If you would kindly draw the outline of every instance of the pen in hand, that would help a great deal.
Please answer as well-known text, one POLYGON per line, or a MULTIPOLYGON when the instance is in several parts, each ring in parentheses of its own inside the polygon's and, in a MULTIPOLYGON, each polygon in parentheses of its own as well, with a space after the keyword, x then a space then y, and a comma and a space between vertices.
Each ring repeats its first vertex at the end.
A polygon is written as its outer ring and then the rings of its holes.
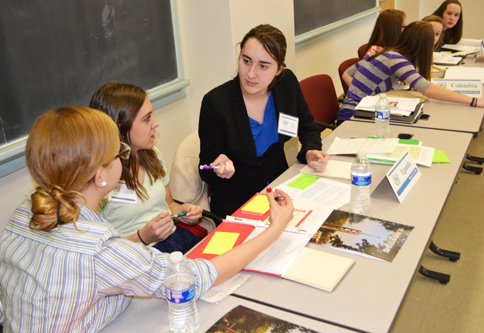
POLYGON ((219 169, 220 167, 220 165, 216 165, 212 166, 208 165, 200 165, 200 170, 208 170, 219 169))
MULTIPOLYGON (((280 195, 276 195, 274 198, 275 201, 279 203, 285 203, 285 199, 281 196, 280 195)), ((268 187, 267 190, 268 193, 272 192, 272 188, 268 187)))
POLYGON ((176 214, 171 215, 171 217, 172 219, 184 216, 188 213, 184 211, 183 212, 176 214))

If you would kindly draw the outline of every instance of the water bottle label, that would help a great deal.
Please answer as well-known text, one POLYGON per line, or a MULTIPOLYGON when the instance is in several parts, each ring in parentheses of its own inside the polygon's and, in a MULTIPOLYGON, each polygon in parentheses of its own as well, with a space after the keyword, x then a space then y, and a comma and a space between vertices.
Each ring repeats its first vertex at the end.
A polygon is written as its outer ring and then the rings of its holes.
POLYGON ((376 118, 379 119, 385 120, 390 118, 390 110, 376 110, 376 118))
POLYGON ((171 302, 176 303, 185 303, 192 300, 194 298, 195 294, 195 285, 191 285, 189 288, 182 290, 174 290, 167 288, 166 289, 166 299, 171 302))
POLYGON ((366 186, 371 184, 371 173, 360 175, 353 173, 352 174, 352 180, 351 178, 352 185, 361 186, 366 186))

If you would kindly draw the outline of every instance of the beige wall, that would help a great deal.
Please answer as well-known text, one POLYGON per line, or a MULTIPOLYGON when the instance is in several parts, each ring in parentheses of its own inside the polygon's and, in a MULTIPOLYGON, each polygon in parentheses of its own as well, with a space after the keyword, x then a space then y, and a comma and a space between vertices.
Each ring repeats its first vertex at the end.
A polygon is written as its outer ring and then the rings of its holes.
MULTIPOLYGON (((232 78, 235 73, 235 63, 238 53, 235 46, 250 28, 261 23, 269 23, 281 28, 288 40, 287 65, 294 70, 299 79, 320 73, 326 73, 332 76, 338 95, 342 90, 337 72, 337 68, 342 61, 356 56, 357 48, 369 38, 376 16, 331 33, 318 41, 295 51, 294 43, 293 0, 229 0, 182 1, 178 0, 178 11, 185 77, 191 81, 186 90, 186 98, 155 111, 155 115, 160 124, 158 130, 157 145, 164 154, 169 167, 178 143, 191 132, 197 130, 200 103, 203 95, 213 88, 232 78)), ((34 186, 25 168, 0 179, 0 230, 3 228, 12 212, 21 200, 33 190, 34 186)), ((476 29, 466 37, 483 38, 484 31, 480 16, 484 11, 484 0, 462 0, 465 11, 466 27, 476 29)), ((395 8, 415 11, 415 19, 430 11, 426 8, 436 8, 440 1, 430 0, 396 0, 395 8)))

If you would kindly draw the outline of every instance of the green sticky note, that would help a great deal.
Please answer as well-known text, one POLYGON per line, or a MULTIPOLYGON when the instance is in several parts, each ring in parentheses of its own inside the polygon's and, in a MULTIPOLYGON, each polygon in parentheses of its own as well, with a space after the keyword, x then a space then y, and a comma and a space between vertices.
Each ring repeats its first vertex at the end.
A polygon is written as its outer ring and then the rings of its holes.
POLYGON ((308 187, 314 183, 319 179, 319 177, 305 174, 300 175, 300 176, 290 183, 287 186, 302 190, 306 189, 308 187))
POLYGON ((223 232, 219 231, 214 234, 204 250, 203 249, 203 253, 208 254, 214 254, 219 255, 224 253, 232 249, 240 234, 231 232, 223 232))
POLYGON ((432 162, 435 163, 451 163, 450 159, 447 156, 443 151, 439 150, 435 150, 432 162))

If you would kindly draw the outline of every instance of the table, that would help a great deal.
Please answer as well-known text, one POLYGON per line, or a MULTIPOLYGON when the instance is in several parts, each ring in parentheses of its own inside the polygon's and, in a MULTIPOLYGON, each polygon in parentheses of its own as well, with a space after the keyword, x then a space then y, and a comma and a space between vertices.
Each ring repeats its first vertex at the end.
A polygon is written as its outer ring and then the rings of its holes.
MULTIPOLYGON (((234 294, 264 304, 286 309, 350 329, 374 332, 388 332, 392 324, 427 246, 451 187, 459 170, 472 137, 472 133, 432 130, 409 126, 405 131, 414 134, 414 138, 423 141, 425 145, 444 151, 453 163, 449 164, 435 164, 430 168, 420 167, 422 175, 403 203, 399 203, 386 180, 379 182, 390 166, 374 165, 374 181, 372 191, 372 207, 367 215, 416 227, 392 263, 385 262, 324 247, 311 243, 307 246, 315 249, 355 259, 355 264, 332 293, 322 291, 286 280, 262 274, 252 274, 251 278, 234 294)), ((336 135, 343 138, 358 137, 365 137, 373 134, 374 124, 359 122, 344 122, 323 141, 323 149, 327 149, 336 135)), ((272 183, 272 188, 281 183, 297 172, 303 166, 297 163, 272 183)), ((395 137, 402 129, 397 126, 390 126, 391 136, 395 137)), ((338 156, 338 159, 352 159, 338 156)))
MULTIPOLYGON (((352 332, 349 330, 328 324, 312 319, 271 307, 245 300, 232 296, 228 296, 219 303, 215 304, 209 303, 201 300, 197 301, 197 307, 199 315, 199 332, 205 332, 229 311, 239 305, 241 305, 266 314, 319 332, 339 333, 352 332)), ((168 313, 168 305, 166 300, 153 298, 151 299, 135 298, 125 312, 101 332, 105 333, 134 332, 169 332, 168 313)))
MULTIPOLYGON (((424 120, 420 119, 416 122, 411 124, 399 123, 390 122, 391 126, 410 127, 414 127, 452 131, 468 132, 476 136, 481 129, 481 125, 484 117, 484 108, 473 108, 466 104, 460 104, 428 99, 424 104, 423 109, 423 113, 430 115, 430 119, 424 120)), ((462 66, 467 67, 484 67, 484 62, 474 62, 469 56, 462 66)), ((367 122, 374 122, 374 120, 368 119, 356 118, 352 117, 350 121, 367 122)))

